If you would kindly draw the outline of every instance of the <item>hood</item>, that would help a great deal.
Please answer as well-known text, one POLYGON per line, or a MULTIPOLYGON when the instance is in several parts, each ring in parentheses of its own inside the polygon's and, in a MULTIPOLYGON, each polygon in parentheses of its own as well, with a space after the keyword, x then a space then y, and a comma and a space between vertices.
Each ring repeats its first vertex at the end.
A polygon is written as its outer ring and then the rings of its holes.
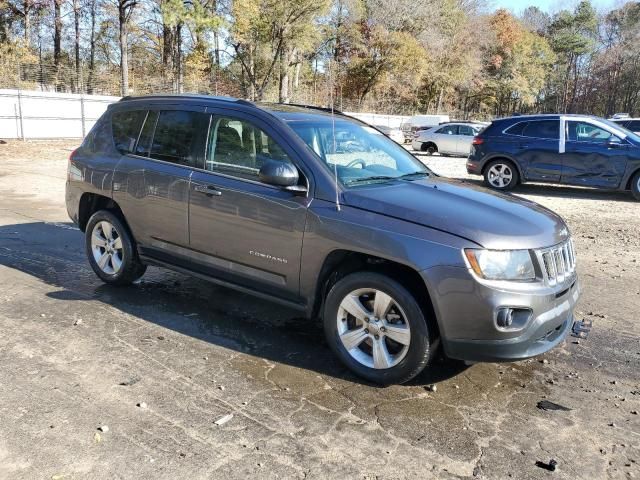
POLYGON ((432 176, 424 179, 410 181, 401 180, 388 183, 357 187, 344 191, 343 200, 346 205, 401 219, 446 232, 468 239, 488 249, 525 249, 547 247, 565 240, 569 235, 567 226, 557 214, 533 202, 496 192, 461 181, 432 176))

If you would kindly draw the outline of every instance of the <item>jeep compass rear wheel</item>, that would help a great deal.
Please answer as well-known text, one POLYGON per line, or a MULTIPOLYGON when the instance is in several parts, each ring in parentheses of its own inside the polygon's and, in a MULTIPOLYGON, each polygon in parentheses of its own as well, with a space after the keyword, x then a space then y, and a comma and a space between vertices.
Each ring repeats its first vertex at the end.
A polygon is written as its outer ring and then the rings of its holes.
POLYGON ((519 180, 518 172, 514 165, 510 161, 496 160, 489 163, 486 168, 484 173, 485 183, 490 187, 499 190, 511 190, 516 186, 519 180))
POLYGON ((146 270, 146 266, 141 263, 136 252, 131 235, 118 217, 109 211, 103 210, 97 212, 90 218, 85 231, 85 243, 88 259, 93 270, 104 282, 115 285, 127 285, 141 277, 146 270))
POLYGON ((382 384, 403 383, 410 380, 422 371, 429 361, 431 344, 427 325, 422 310, 412 295, 401 285, 388 277, 375 273, 362 272, 349 275, 337 282, 328 294, 324 311, 324 324, 326 337, 331 347, 345 365, 360 376, 374 382, 382 384))

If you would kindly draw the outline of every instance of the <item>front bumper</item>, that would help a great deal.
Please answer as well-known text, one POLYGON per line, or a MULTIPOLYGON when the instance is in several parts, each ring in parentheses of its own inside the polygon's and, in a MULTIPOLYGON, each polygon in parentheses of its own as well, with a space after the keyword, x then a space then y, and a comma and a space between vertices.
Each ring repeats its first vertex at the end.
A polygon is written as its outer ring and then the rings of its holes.
POLYGON ((551 325, 546 323, 525 333, 519 337, 503 340, 447 340, 446 345, 446 352, 448 357, 461 360, 479 362, 504 362, 520 360, 540 355, 554 348, 564 341, 573 324, 573 312, 571 312, 563 319, 557 319, 561 322, 556 326, 554 321, 551 325))
POLYGON ((470 275, 466 269, 451 267, 438 267, 429 272, 430 281, 434 282, 437 290, 432 296, 444 352, 450 358, 476 362, 513 361, 529 358, 547 352, 562 342, 573 326, 573 311, 580 295, 579 281, 575 275, 564 284, 553 289, 543 288, 527 290, 525 284, 513 289, 498 288, 480 283, 470 275), (505 330, 497 326, 496 313, 502 307, 512 307, 531 310, 530 318, 518 330, 505 330))

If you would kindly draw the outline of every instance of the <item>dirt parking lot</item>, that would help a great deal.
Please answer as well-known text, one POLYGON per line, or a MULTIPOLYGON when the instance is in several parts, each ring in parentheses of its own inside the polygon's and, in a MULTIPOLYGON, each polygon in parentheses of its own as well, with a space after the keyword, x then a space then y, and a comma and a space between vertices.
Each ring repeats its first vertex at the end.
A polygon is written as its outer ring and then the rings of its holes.
MULTIPOLYGON (((186 479, 311 478, 401 479, 406 478, 623 479, 640 477, 640 205, 627 194, 556 186, 524 185, 514 193, 553 209, 567 220, 576 242, 582 291, 576 317, 594 322, 588 340, 572 339, 542 358, 511 364, 478 364, 471 366, 440 360, 409 385, 381 388, 363 383, 345 370, 330 354, 319 325, 296 317, 296 313, 195 279, 153 268, 132 288, 112 288, 99 282, 85 260, 82 234, 69 222, 64 205, 65 162, 75 142, 10 142, 0 146, 0 479, 182 478, 186 479), (545 399, 570 410, 546 411, 537 407, 545 399), (554 473, 535 465, 553 459, 559 463, 554 473)), ((465 179, 464 158, 422 157, 437 173, 465 179)))

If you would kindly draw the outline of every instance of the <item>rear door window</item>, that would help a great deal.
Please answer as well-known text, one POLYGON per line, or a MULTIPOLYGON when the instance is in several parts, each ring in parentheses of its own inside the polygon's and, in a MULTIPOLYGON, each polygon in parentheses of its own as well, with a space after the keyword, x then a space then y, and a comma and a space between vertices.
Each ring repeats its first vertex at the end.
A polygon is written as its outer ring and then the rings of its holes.
POLYGON ((559 120, 543 120, 539 121, 529 121, 522 134, 523 136, 532 138, 547 139, 551 139, 555 140, 559 139, 560 124, 559 120))
POLYGON ((459 128, 459 134, 465 136, 474 136, 476 133, 472 127, 465 125, 460 125, 459 128))
POLYGON ((112 115, 112 125, 113 139, 117 150, 122 154, 133 153, 140 131, 143 122, 147 112, 143 110, 118 111, 112 115))
POLYGON ((449 135, 458 135, 458 126, 456 125, 451 125, 440 128, 436 133, 440 134, 449 135))
MULTIPOLYGON (((198 124, 204 115, 201 113, 190 111, 168 110, 160 112, 156 124, 152 142, 149 154, 151 158, 168 162, 193 166, 195 162, 193 157, 194 143, 196 141, 198 124)), ((146 148, 141 144, 142 149, 146 148)))

